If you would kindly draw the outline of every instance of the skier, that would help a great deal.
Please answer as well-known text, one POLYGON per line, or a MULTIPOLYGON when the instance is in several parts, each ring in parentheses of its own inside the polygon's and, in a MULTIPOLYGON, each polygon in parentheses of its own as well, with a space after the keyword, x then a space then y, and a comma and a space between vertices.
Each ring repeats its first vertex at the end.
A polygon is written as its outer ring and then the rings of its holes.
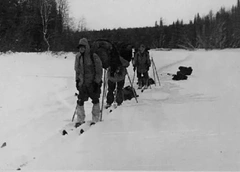
POLYGON ((77 127, 84 123, 85 123, 85 117, 84 102, 88 100, 89 96, 91 99, 93 104, 92 109, 92 122, 96 123, 97 122, 99 121, 100 112, 99 97, 100 99, 102 80, 102 63, 98 55, 94 53, 91 53, 89 44, 87 39, 86 38, 82 38, 79 42, 78 47, 79 51, 75 59, 76 84, 76 87, 79 92, 78 97, 76 110, 77 120, 75 127, 77 127))
POLYGON ((136 69, 137 71, 138 85, 138 89, 141 89, 143 87, 146 89, 148 86, 148 82, 149 76, 148 74, 149 68, 151 65, 150 57, 149 56, 149 52, 148 52, 143 44, 141 44, 138 52, 135 54, 133 62, 133 67, 134 73, 136 69))
POLYGON ((107 71, 108 83, 107 103, 108 104, 104 107, 106 108, 110 107, 113 102, 114 102, 114 98, 115 96, 116 98, 116 102, 118 106, 122 104, 124 98, 123 97, 123 89, 125 82, 125 77, 127 73, 127 69, 125 69, 129 66, 129 62, 122 57, 120 55, 120 63, 122 64, 118 65, 118 66, 116 70, 112 69, 114 68, 110 66, 107 71), (114 97, 114 95, 114 91, 116 90, 116 93, 114 97))

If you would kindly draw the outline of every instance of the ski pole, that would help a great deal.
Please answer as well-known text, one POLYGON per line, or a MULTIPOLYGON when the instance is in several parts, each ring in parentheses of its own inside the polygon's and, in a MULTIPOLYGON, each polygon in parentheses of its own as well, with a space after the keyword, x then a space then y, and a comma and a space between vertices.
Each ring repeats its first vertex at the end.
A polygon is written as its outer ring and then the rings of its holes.
POLYGON ((134 76, 133 74, 132 84, 134 84, 135 75, 136 71, 134 69, 134 76))
POLYGON ((136 101, 138 104, 138 102, 135 90, 134 91, 133 85, 131 81, 130 77, 127 70, 126 70, 129 81, 134 95, 136 101))
POLYGON ((154 66, 156 74, 159 84, 159 86, 161 86, 159 76, 157 72, 156 65, 155 67, 155 63, 152 58, 153 64, 153 68, 154 66))
POLYGON ((102 99, 102 103, 100 113, 100 121, 102 121, 102 117, 103 111, 104 102, 106 87, 106 69, 104 69, 104 73, 103 86, 103 90, 102 99))
POLYGON ((151 90, 151 84, 149 84, 149 76, 148 76, 147 80, 146 84, 147 82, 147 87, 150 87, 151 90))
POLYGON ((155 71, 153 65, 153 57, 151 57, 152 66, 153 76, 155 86, 156 86, 156 82, 155 71))
POLYGON ((74 112, 74 113, 72 117, 72 122, 73 122, 76 114, 77 106, 77 104, 74 112))

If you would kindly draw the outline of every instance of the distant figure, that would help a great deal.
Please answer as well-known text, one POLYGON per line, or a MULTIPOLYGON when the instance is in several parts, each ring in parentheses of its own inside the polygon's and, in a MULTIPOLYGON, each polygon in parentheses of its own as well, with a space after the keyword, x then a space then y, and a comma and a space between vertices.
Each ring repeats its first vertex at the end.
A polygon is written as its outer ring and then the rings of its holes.
POLYGON ((138 85, 138 89, 139 89, 143 88, 141 87, 148 88, 148 82, 149 76, 148 74, 149 68, 151 65, 150 57, 149 56, 149 52, 148 52, 143 44, 141 44, 138 52, 136 52, 134 58, 133 63, 133 67, 134 73, 136 69, 137 71, 138 85))
POLYGON ((88 100, 89 96, 92 100, 93 105, 92 110, 92 122, 96 123, 97 122, 99 121, 100 113, 100 109, 99 100, 101 92, 102 78, 102 63, 98 55, 90 52, 90 47, 87 39, 85 38, 81 38, 78 45, 79 52, 76 56, 75 61, 76 83, 76 87, 79 92, 78 97, 76 110, 77 120, 75 127, 79 126, 85 122, 85 117, 84 102, 88 100))

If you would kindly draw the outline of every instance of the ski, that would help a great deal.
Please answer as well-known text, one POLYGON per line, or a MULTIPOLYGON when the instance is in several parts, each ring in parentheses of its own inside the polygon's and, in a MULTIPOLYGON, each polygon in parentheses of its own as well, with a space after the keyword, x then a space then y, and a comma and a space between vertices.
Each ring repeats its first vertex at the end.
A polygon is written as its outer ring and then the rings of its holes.
POLYGON ((64 126, 62 130, 61 129, 61 134, 64 136, 70 134, 70 132, 74 131, 75 127, 75 123, 73 122, 70 123, 66 125, 65 124, 65 128, 64 126))
POLYGON ((142 87, 141 92, 145 92, 143 91, 149 88, 148 87, 144 87, 146 86, 142 87))
POLYGON ((141 92, 145 92, 143 91, 147 88, 143 87, 141 90, 141 92))
POLYGON ((80 128, 79 132, 79 136, 80 135, 84 133, 91 128, 91 126, 95 125, 97 123, 90 121, 88 121, 86 122, 79 127, 80 128))
POLYGON ((65 129, 63 129, 61 133, 63 136, 68 135, 72 132, 78 130, 79 130, 79 135, 87 131, 91 126, 95 125, 95 122, 91 121, 87 121, 81 124, 76 126, 77 125, 73 123, 66 125, 65 129))

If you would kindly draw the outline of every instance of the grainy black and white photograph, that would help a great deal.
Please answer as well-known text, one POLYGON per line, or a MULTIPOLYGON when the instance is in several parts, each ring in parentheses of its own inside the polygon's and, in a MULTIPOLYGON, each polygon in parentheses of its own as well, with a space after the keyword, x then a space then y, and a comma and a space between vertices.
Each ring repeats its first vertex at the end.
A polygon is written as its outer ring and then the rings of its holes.
POLYGON ((129 171, 240 171, 240 28, 240 0, 0 0, 0 171, 14 170, 19 171, 129 171))

